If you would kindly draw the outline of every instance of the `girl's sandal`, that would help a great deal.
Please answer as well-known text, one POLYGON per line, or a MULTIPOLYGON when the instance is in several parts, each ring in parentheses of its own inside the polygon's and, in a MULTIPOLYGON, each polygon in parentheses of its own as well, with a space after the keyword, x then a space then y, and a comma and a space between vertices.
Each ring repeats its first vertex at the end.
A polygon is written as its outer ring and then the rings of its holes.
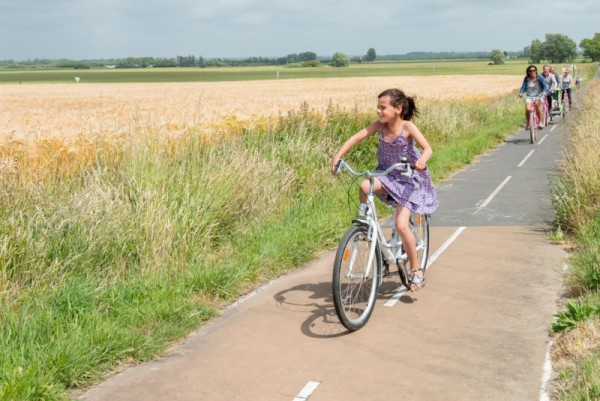
POLYGON ((423 274, 424 273, 422 268, 420 268, 415 270, 411 270, 411 277, 410 281, 411 285, 411 292, 413 292, 417 291, 421 289, 425 286, 426 282, 424 277, 423 274), (419 278, 418 272, 421 272, 421 276, 419 278))

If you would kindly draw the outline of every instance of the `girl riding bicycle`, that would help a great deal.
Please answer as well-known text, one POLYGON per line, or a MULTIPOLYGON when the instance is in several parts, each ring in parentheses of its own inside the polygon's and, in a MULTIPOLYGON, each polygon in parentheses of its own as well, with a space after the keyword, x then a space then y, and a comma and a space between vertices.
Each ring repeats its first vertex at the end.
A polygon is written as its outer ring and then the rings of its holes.
MULTIPOLYGON (((526 70, 526 75, 523 80, 519 95, 521 97, 525 94, 528 101, 526 102, 525 109, 526 121, 529 122, 529 103, 533 102, 535 104, 535 108, 539 123, 539 128, 543 128, 544 126, 542 122, 542 96, 548 92, 548 86, 543 76, 537 72, 537 67, 534 65, 529 65, 526 70)), ((527 130, 531 127, 527 126, 527 130)))
MULTIPOLYGON (((420 214, 429 215, 435 212, 440 204, 426 164, 432 154, 432 149, 424 136, 411 120, 418 113, 413 97, 408 97, 400 89, 387 89, 378 96, 378 119, 349 138, 335 155, 332 164, 332 171, 335 175, 337 163, 353 146, 375 133, 379 133, 378 164, 376 171, 382 171, 405 158, 407 162, 414 163, 417 173, 415 177, 402 176, 400 171, 375 179, 374 192, 382 201, 397 208, 395 225, 407 252, 412 274, 411 281, 411 291, 417 291, 425 285, 423 270, 419 268, 415 238, 410 229, 409 218, 412 211, 420 214), (422 154, 415 146, 415 141, 422 150, 422 154)), ((362 215, 366 209, 366 194, 369 189, 370 182, 366 180, 360 184, 359 198, 361 203, 359 209, 362 215)))

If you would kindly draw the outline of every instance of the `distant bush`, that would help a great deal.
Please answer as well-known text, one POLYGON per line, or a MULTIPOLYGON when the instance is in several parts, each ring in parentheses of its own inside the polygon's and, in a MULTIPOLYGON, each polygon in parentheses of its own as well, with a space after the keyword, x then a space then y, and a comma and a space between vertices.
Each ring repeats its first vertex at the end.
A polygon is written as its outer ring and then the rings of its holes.
POLYGON ((309 60, 311 61, 306 61, 302 63, 302 67, 317 67, 321 66, 321 63, 319 61, 315 60, 309 60))

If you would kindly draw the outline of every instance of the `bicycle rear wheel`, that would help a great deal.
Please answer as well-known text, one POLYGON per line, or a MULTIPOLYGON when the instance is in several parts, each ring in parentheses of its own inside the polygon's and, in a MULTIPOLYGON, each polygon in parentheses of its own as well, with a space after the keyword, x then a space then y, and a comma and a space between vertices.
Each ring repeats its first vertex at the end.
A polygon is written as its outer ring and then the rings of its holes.
POLYGON ((423 274, 426 271, 429 253, 429 224, 427 215, 422 215, 412 212, 410 221, 412 230, 415 237, 416 246, 419 263, 419 268, 423 269, 423 274))
POLYGON ((350 331, 358 330, 366 324, 372 314, 376 300, 379 277, 381 270, 381 261, 379 248, 375 250, 375 256, 370 267, 368 265, 369 253, 371 245, 368 236, 368 226, 356 226, 350 228, 346 233, 339 244, 334 263, 333 270, 332 290, 336 314, 343 325, 350 331))

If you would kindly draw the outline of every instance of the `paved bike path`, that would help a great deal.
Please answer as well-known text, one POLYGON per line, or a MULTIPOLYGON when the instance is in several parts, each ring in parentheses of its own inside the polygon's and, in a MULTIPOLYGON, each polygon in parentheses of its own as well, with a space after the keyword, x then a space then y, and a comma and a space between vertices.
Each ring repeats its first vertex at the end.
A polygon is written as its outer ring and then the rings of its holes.
POLYGON ((129 369, 88 392, 82 398, 88 401, 229 400, 346 400, 539 400, 548 342, 548 329, 555 313, 565 255, 561 248, 550 243, 547 236, 548 224, 553 219, 548 188, 548 175, 560 153, 560 140, 565 133, 563 124, 552 125, 541 132, 539 144, 530 145, 525 130, 520 130, 496 150, 485 156, 439 187, 441 209, 431 222, 431 254, 455 233, 460 233, 430 267, 427 287, 420 293, 395 295, 400 285, 395 274, 385 280, 373 315, 366 327, 348 335, 336 319, 331 296, 331 269, 334 251, 327 252, 307 266, 272 283, 247 300, 229 309, 218 319, 190 336, 186 342, 158 360, 129 369))

